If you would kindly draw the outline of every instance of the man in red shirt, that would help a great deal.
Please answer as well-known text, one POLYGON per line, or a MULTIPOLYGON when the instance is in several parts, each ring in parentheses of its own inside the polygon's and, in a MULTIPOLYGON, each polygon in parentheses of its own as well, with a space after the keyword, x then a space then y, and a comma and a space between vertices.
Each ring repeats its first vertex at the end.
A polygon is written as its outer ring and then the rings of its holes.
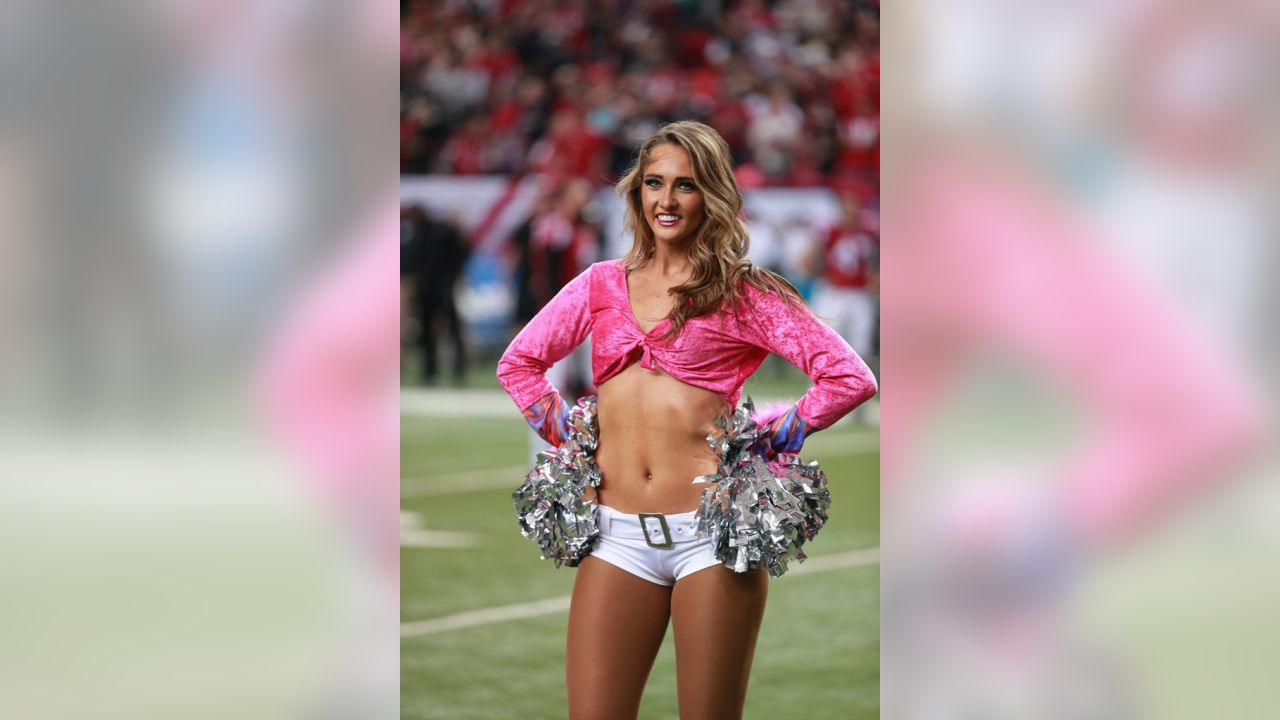
POLYGON ((834 329, 865 359, 877 355, 876 341, 879 237, 874 221, 864 209, 861 196, 854 189, 839 190, 841 221, 828 230, 822 248, 822 273, 814 299, 814 308, 817 314, 830 321, 834 329))

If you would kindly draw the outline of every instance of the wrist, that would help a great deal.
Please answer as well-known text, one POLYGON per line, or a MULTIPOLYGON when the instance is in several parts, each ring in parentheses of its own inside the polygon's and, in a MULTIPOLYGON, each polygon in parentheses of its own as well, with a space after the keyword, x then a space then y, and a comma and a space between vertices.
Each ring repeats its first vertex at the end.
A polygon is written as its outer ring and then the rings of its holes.
POLYGON ((530 427, 541 437, 552 445, 558 447, 562 445, 567 436, 569 415, 569 408, 558 392, 552 392, 541 398, 527 408, 522 413, 530 427))
POLYGON ((803 445, 805 439, 811 431, 807 423, 799 414, 797 404, 776 419, 769 427, 769 443, 771 450, 775 453, 797 453, 803 445))

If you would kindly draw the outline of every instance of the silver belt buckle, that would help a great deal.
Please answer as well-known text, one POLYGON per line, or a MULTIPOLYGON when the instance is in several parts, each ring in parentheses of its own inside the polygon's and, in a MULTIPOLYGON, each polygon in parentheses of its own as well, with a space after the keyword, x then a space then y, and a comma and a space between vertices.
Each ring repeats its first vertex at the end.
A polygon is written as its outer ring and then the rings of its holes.
POLYGON ((653 513, 642 513, 638 515, 647 546, 655 548, 662 549, 670 549, 674 547, 668 525, 664 515, 653 513), (646 518, 657 518, 660 524, 662 532, 663 542, 659 543, 654 542, 650 535, 649 525, 646 522, 646 518))

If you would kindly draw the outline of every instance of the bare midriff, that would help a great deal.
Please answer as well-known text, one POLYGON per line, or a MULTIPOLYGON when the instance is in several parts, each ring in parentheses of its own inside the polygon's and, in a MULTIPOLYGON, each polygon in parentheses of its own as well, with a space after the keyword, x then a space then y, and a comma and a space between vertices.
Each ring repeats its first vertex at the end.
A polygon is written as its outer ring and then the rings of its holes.
POLYGON ((602 504, 624 513, 650 513, 677 514, 695 509, 706 483, 693 483, 695 477, 716 472, 717 461, 705 438, 715 429, 715 417, 729 415, 732 409, 719 394, 683 383, 660 369, 649 370, 636 363, 598 387, 599 442, 595 458, 603 476, 596 498, 602 504))

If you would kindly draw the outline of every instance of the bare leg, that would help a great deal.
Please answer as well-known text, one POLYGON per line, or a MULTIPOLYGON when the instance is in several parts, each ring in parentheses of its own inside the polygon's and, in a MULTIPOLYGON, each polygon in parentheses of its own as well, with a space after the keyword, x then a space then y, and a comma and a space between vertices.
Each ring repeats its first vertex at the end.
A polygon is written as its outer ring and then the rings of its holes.
POLYGON ((764 570, 738 574, 722 565, 715 565, 677 581, 672 593, 672 617, 675 636, 680 716, 681 720, 739 720, 742 716, 752 659, 767 597, 768 577, 764 570))
POLYGON ((588 556, 578 568, 569 614, 566 671, 570 720, 623 720, 636 717, 645 684, 665 633, 670 614, 671 588, 648 582, 604 561, 588 556))

